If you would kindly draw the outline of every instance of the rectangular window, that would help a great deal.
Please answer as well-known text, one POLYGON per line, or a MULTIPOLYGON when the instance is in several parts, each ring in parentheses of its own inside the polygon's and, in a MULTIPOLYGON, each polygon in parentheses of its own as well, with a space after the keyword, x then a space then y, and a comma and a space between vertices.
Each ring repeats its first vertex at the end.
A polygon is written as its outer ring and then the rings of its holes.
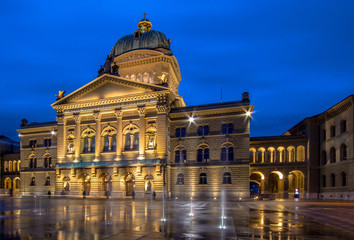
POLYGON ((209 126, 207 125, 203 125, 205 126, 199 126, 198 129, 198 136, 205 136, 209 135, 209 126))

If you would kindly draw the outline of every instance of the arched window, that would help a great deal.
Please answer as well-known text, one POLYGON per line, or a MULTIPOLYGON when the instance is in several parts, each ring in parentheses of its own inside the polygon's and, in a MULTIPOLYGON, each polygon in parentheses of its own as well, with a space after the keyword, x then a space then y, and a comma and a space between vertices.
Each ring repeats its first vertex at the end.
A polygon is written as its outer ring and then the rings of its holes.
POLYGON ((340 126, 341 133, 347 132, 346 131, 347 129, 346 124, 347 126, 346 120, 342 120, 340 126))
POLYGON ((342 186, 347 186, 347 177, 345 172, 342 172, 341 175, 342 182, 342 186))
POLYGON ((184 148, 184 150, 182 150, 181 158, 182 162, 186 162, 187 160, 187 152, 184 148))
POLYGON ((324 175, 322 175, 322 187, 326 187, 326 176, 324 175))
POLYGON ((125 150, 130 150, 131 148, 131 133, 127 133, 125 136, 125 150))
POLYGON ((13 164, 12 166, 12 161, 9 161, 9 166, 8 164, 9 172, 12 172, 12 168, 13 164))
POLYGON ((83 147, 82 152, 85 153, 90 153, 95 151, 95 131, 91 128, 87 127, 82 133, 81 138, 83 141, 83 147))
POLYGON ((108 152, 109 150, 109 135, 105 135, 104 138, 104 152, 108 152))
POLYGON ((325 165, 327 162, 327 155, 325 150, 323 150, 321 156, 321 165, 325 165))
POLYGON ((35 186, 35 177, 32 177, 30 184, 30 186, 35 186))
POLYGON ((305 160, 305 150, 304 146, 298 146, 297 149, 297 162, 304 162, 305 160))
POLYGON ((133 150, 138 150, 139 148, 139 132, 135 132, 134 135, 133 146, 133 150))
POLYGON ((117 147, 117 135, 115 134, 113 134, 111 138, 112 139, 111 142, 112 142, 111 151, 115 152, 117 147))
POLYGON ((295 148, 291 146, 292 147, 288 147, 288 156, 289 162, 295 162, 295 148))
POLYGON ((105 152, 109 152, 116 151, 116 129, 113 127, 109 125, 108 126, 104 128, 102 132, 103 142, 103 148, 100 149, 104 151, 105 152))
POLYGON ((333 146, 330 150, 330 163, 335 163, 336 161, 336 151, 334 147, 333 146))
POLYGON ((224 146, 223 148, 222 146, 221 153, 221 161, 233 161, 234 159, 234 148, 231 146, 224 146))
POLYGON ((221 150, 221 161, 226 161, 227 159, 227 148, 225 147, 224 146, 221 150))
POLYGON ((197 162, 208 162, 210 161, 209 152, 209 148, 207 146, 204 146, 200 147, 197 151, 197 162))
POLYGON ((155 149, 156 147, 157 130, 156 127, 152 126, 148 128, 145 134, 146 142, 146 148, 151 149, 155 149))
POLYGON ((16 172, 18 171, 17 166, 17 162, 15 161, 13 161, 13 171, 16 172))
POLYGON ((344 144, 342 144, 340 150, 341 161, 346 160, 347 160, 347 146, 344 144))
POLYGON ((37 160, 35 156, 31 156, 29 160, 29 168, 33 168, 31 169, 36 168, 37 168, 37 160))
POLYGON ((200 176, 199 180, 199 184, 207 184, 207 177, 206 173, 201 173, 200 176))
POLYGON ((255 150, 254 149, 250 149, 249 153, 249 157, 250 163, 255 163, 255 150))
POLYGON ((177 183, 175 184, 179 185, 183 185, 184 183, 184 175, 181 173, 180 172, 177 176, 177 183))
POLYGON ((336 183, 335 182, 335 176, 332 172, 331 177, 331 187, 335 187, 336 183))
POLYGON ((326 131, 324 128, 322 131, 322 141, 325 141, 326 139, 326 131))
POLYGON ((175 163, 179 163, 180 161, 180 150, 176 150, 175 153, 175 163))
POLYGON ((264 163, 264 155, 265 149, 263 148, 259 148, 257 152, 257 163, 264 163))
POLYGON ((229 172, 225 172, 223 176, 223 184, 232 184, 231 177, 231 173, 229 172))
POLYGON ((4 172, 8 172, 8 163, 6 160, 4 163, 4 172))
POLYGON ((331 137, 335 137, 336 134, 335 127, 333 124, 330 129, 330 131, 331 137))
POLYGON ((48 176, 47 175, 46 180, 44 186, 50 186, 50 177, 48 176))

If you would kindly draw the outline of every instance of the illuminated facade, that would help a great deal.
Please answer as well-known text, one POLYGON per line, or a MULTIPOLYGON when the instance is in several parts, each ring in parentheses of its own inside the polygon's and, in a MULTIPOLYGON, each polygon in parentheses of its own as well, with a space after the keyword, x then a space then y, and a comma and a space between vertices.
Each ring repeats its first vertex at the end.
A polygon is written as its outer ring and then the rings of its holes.
POLYGON ((51 105, 57 111, 57 121, 52 123, 34 124, 23 123, 22 127, 18 130, 21 135, 21 190, 23 195, 44 194, 51 190, 54 194, 100 196, 110 196, 116 198, 124 198, 133 194, 138 198, 150 198, 154 192, 160 197, 165 186, 166 195, 173 197, 218 197, 221 190, 225 189, 231 198, 249 197, 249 164, 248 160, 250 115, 245 114, 253 111, 248 97, 248 93, 244 93, 240 101, 186 107, 183 99, 178 93, 178 87, 181 77, 178 62, 171 52, 169 39, 162 33, 151 29, 151 23, 145 18, 140 21, 137 31, 118 40, 99 72, 99 76, 89 83, 66 96, 62 90, 58 95, 58 100, 51 105))

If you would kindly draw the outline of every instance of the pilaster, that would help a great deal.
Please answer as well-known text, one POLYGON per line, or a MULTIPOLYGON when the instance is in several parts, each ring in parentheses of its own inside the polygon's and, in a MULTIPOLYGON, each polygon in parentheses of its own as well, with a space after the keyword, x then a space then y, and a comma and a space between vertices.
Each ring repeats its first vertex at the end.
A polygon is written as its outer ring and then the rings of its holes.
POLYGON ((157 105, 157 152, 158 158, 164 159, 166 157, 167 151, 167 114, 169 110, 169 108, 165 105, 157 105))
POLYGON ((122 119, 123 113, 121 109, 117 109, 116 108, 115 113, 117 120, 117 126, 116 143, 116 156, 115 160, 121 160, 122 158, 122 138, 123 140, 122 133, 122 119))
POLYGON ((140 125, 139 142, 139 159, 144 159, 145 157, 145 107, 138 107, 138 111, 140 120, 140 125))
POLYGON ((81 138, 80 134, 81 116, 77 114, 73 116, 76 124, 75 127, 75 157, 74 162, 79 162, 80 154, 80 146, 81 138))
POLYGON ((96 128, 95 145, 95 157, 94 161, 100 161, 101 155, 101 114, 99 112, 95 112, 93 115, 95 119, 96 124, 96 128))
POLYGON ((67 146, 66 145, 66 120, 64 117, 64 115, 61 115, 57 117, 58 130, 57 133, 57 150, 58 156, 57 154, 58 163, 63 163, 65 160, 67 146))

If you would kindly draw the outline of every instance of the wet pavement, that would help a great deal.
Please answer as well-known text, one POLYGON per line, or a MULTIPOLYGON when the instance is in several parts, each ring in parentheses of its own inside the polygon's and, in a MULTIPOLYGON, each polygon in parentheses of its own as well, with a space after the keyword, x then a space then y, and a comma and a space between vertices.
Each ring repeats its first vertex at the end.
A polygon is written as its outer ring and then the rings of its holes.
POLYGON ((14 198, 4 197, 0 199, 0 239, 354 239, 354 203, 336 202, 284 201, 253 201, 221 203, 216 201, 185 201, 173 200, 165 202, 165 209, 162 201, 94 199, 75 199, 35 197, 14 198))

